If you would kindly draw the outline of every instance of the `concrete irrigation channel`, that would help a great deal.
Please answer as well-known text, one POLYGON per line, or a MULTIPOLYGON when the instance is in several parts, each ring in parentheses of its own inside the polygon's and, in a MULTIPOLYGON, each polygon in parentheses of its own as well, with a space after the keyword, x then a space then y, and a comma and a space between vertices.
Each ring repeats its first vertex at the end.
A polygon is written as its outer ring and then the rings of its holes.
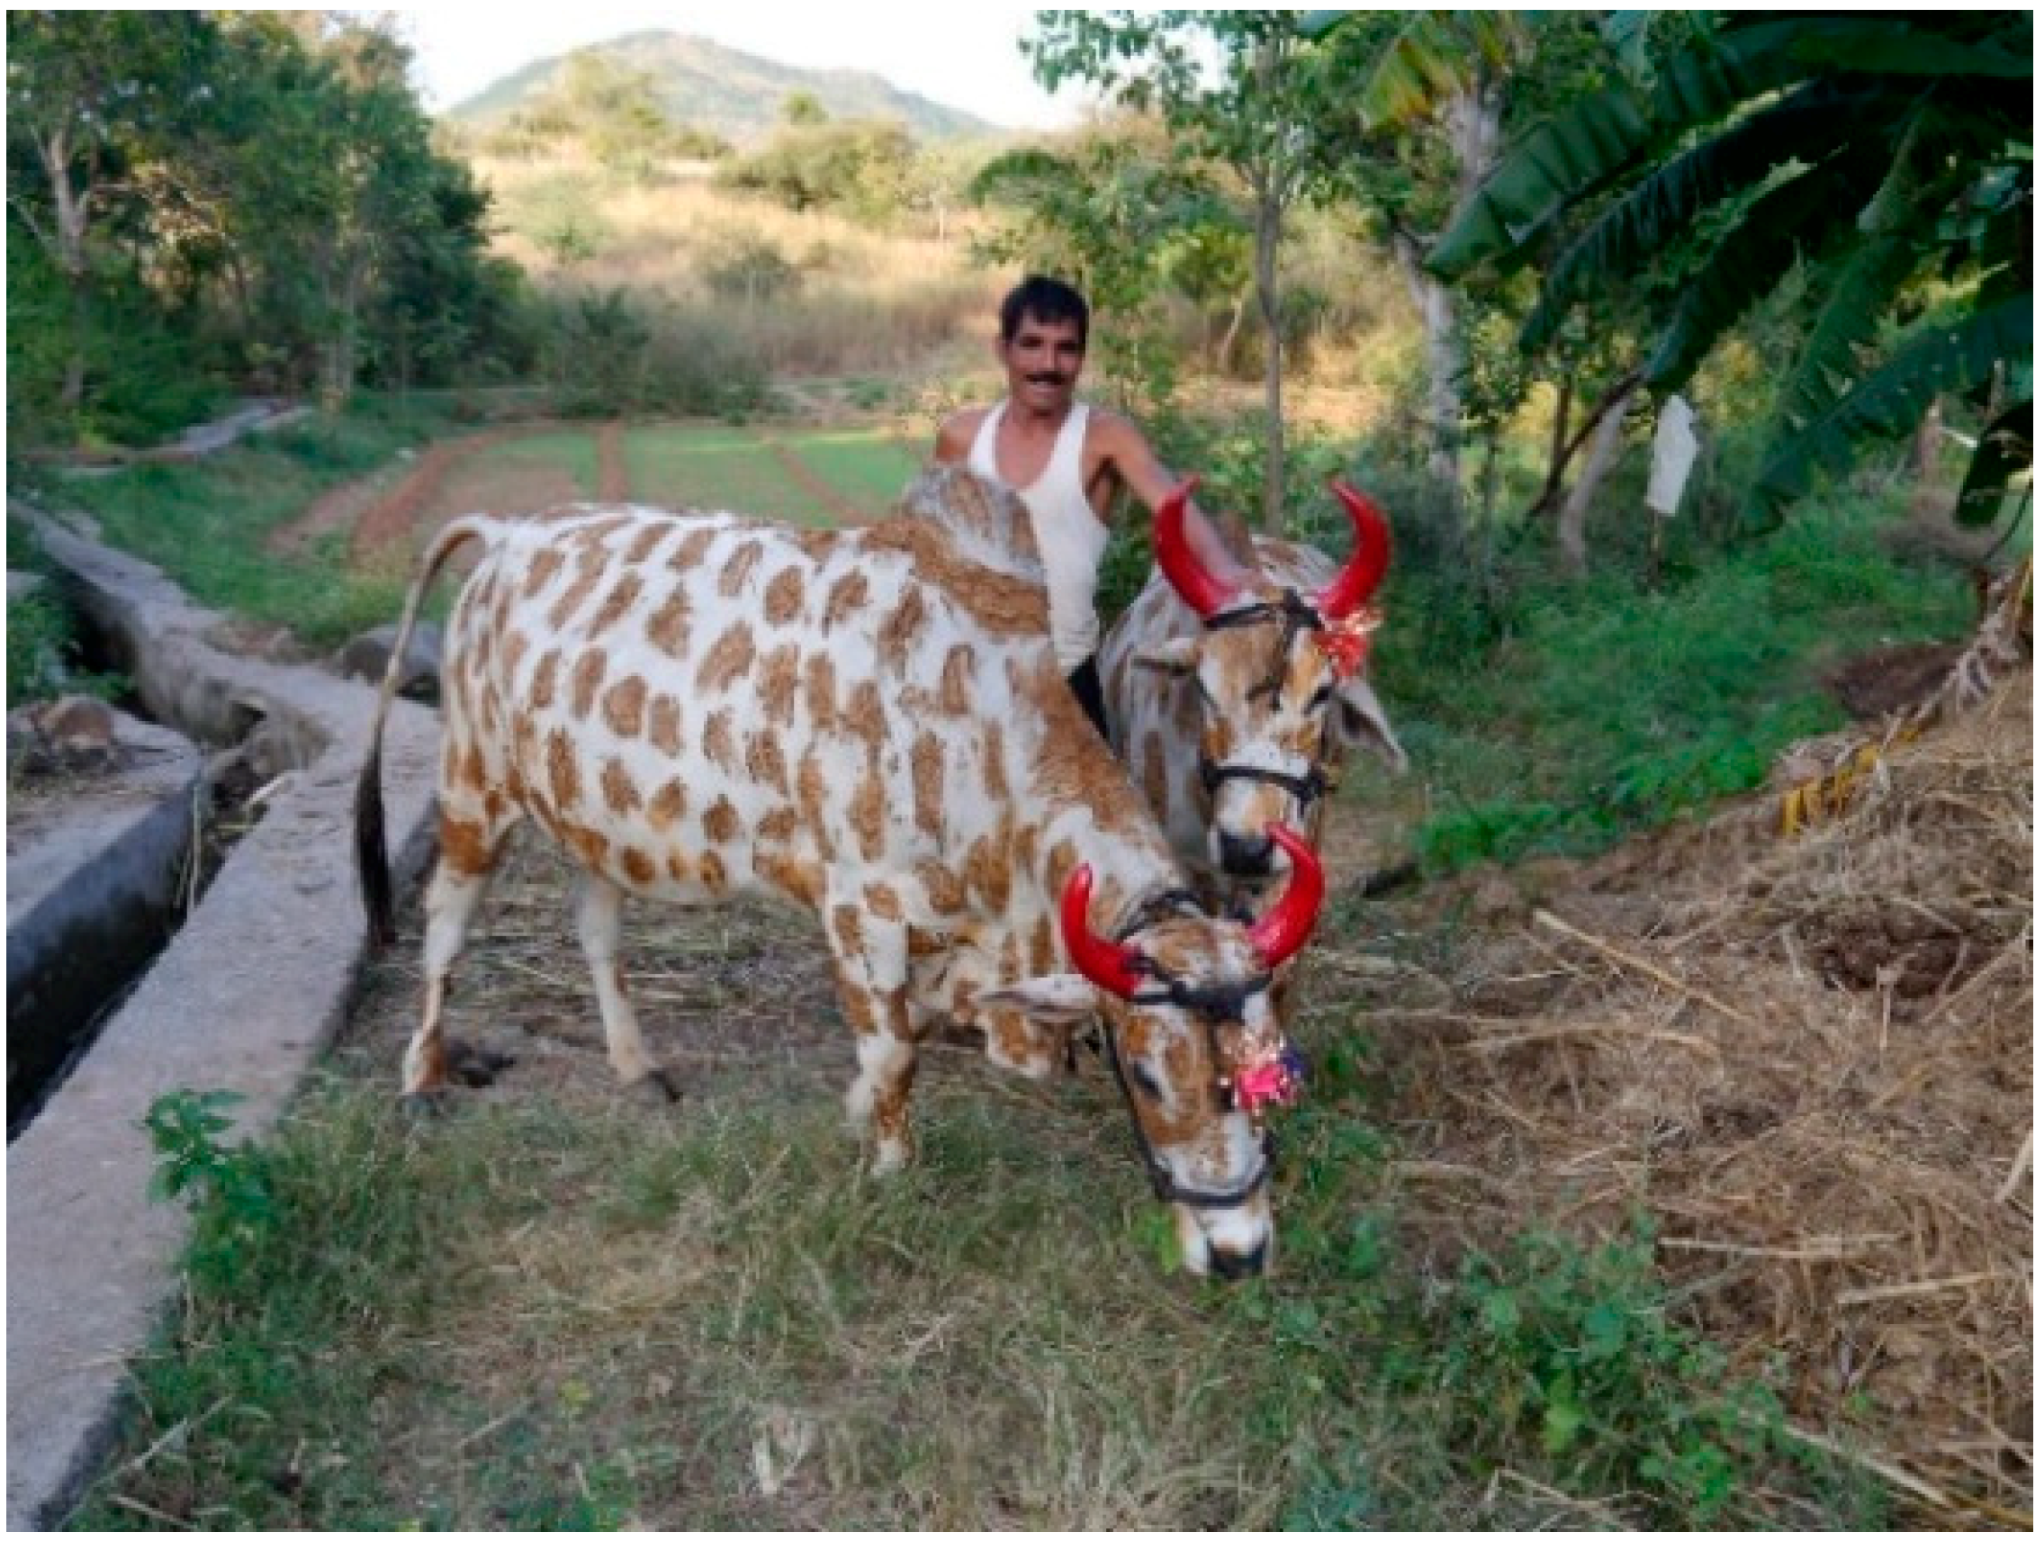
MULTIPOLYGON (((41 1529, 61 1523, 114 1433, 128 1360, 144 1349, 175 1296, 177 1263, 188 1232, 183 1212, 147 1198, 154 1158, 140 1123, 156 1098, 181 1090, 234 1092, 238 1136, 268 1131, 351 1006, 366 933, 352 871, 352 790, 365 751, 375 692, 314 668, 243 659, 214 645, 226 619, 193 604, 155 569, 28 511, 68 593, 155 721, 211 748, 246 744, 275 777, 262 820, 237 842, 188 919, 8 1151, 8 1529, 41 1529)), ((387 730, 384 775, 392 841, 402 873, 415 877, 427 858, 438 721, 428 710, 400 701, 387 730)))

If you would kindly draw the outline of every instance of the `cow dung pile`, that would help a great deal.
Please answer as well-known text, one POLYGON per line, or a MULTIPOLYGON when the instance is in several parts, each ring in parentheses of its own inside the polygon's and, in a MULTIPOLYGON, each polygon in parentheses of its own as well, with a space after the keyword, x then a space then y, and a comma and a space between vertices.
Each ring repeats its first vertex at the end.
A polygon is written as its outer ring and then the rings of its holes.
POLYGON ((1606 1235, 1651 1216, 1662 1268, 1696 1321, 1744 1370, 1783 1367, 1792 1428, 1850 1428, 1852 1458, 1945 1524, 2027 1524, 2032 1482, 2032 677, 2025 668, 1980 706, 1889 752, 1839 817, 1787 838, 1773 797, 1630 846, 1519 902, 1509 921, 1461 941, 1431 1003, 1389 978, 1374 990, 1372 1019, 1401 1083, 1395 1115, 1422 1131, 1408 1142, 1417 1209, 1443 1247, 1483 1246, 1532 1222, 1606 1235))

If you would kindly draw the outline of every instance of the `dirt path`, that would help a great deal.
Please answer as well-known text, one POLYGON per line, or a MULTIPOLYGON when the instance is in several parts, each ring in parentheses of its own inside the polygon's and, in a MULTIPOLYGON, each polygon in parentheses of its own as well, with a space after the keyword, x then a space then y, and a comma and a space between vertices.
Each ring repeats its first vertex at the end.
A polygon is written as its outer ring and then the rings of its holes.
POLYGON ((629 502, 631 497, 630 476, 623 452, 623 428, 621 422, 611 421, 603 425, 598 436, 599 472, 598 500, 607 503, 629 502))
POLYGON ((436 443, 420 459, 411 473, 395 491, 364 512, 356 524, 351 548, 360 557, 382 547, 410 539, 422 511, 429 505, 452 468, 485 449, 512 438, 524 436, 540 430, 526 425, 514 428, 492 429, 460 439, 436 443))
POLYGON ((874 522, 866 512, 846 499, 833 487, 825 481, 776 435, 767 430, 755 427, 752 434, 797 484, 827 509, 842 525, 857 526, 874 522))

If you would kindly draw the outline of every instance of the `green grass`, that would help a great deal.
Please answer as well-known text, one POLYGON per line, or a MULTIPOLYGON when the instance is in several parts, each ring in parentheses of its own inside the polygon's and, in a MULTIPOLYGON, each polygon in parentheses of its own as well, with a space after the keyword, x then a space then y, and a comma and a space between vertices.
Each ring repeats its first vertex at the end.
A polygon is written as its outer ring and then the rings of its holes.
POLYGON ((1836 504, 1809 507, 1784 530, 1683 575, 1663 592, 1645 592, 1631 575, 1604 572, 1577 586, 1526 576, 1495 613, 1480 616, 1464 585, 1419 577, 1391 581, 1374 673, 1428 795, 1431 813, 1416 836, 1420 854, 1437 870, 1546 852, 1582 854, 1762 784, 1777 753, 1793 739, 1842 727, 1848 719, 1819 681, 1823 667, 1874 647, 1964 635, 1972 617, 1971 592, 1961 571, 1896 557, 1881 543, 1882 513, 1836 504))
POLYGON ((478 452, 471 464, 480 467, 486 463, 498 468, 536 467, 562 470, 573 480, 578 496, 589 500, 597 497, 600 485, 599 454, 595 432, 587 429, 565 429, 525 435, 501 444, 490 445, 478 452))
POLYGON ((81 507, 97 518, 108 541, 157 565, 201 603, 289 630, 306 644, 324 649, 395 617, 401 607, 406 574, 362 572, 347 565, 345 533, 324 537, 289 557, 272 552, 265 542, 271 533, 303 513, 324 491, 383 466, 401 449, 414 447, 447 429, 443 418, 414 410, 406 413, 361 412, 315 421, 251 439, 199 462, 135 466, 103 477, 56 477, 36 493, 51 507, 81 507))
POLYGON ((750 431, 663 427, 628 429, 624 441, 624 457, 633 494, 640 501, 665 507, 729 511, 813 524, 834 523, 829 512, 750 431))
POLYGON ((175 1326, 137 1368, 135 1407, 119 1449, 71 1528, 155 1528, 159 1515, 213 1528, 1527 1528, 1594 1515, 1630 1525, 1865 1524, 1880 1518, 1864 1492, 1784 1444, 1770 1389, 1727 1379, 1721 1361, 1673 1318, 1643 1237, 1593 1250, 1534 1233, 1441 1277, 1423 1267, 1377 1123, 1371 1051, 1356 1022, 1328 1018, 1305 1028, 1320 1059, 1315 1099, 1287 1121, 1278 1279, 1229 1288, 1176 1275, 1162 1214, 1142 1188, 1105 1076, 1039 1093, 984 1075, 926 1078, 919 1104, 920 1163, 887 1184, 862 1177, 832 1096, 729 1074, 693 1088, 688 1112, 653 1118, 528 1097, 407 1128, 386 1093, 345 1071, 316 1084, 274 1143, 255 1150, 221 1143, 197 1097, 160 1110, 165 1170, 201 1201, 187 1296, 175 1326))
POLYGON ((789 434, 784 439, 792 451, 841 496, 875 518, 887 514, 921 468, 922 460, 879 430, 850 430, 844 431, 789 434))

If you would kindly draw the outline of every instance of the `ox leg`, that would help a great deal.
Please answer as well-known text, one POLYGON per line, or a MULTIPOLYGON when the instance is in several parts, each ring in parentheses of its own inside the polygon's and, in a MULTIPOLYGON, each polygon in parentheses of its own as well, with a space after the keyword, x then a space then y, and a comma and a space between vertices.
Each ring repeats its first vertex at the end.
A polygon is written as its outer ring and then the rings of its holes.
POLYGON ((913 1152, 907 1111, 918 1057, 908 997, 909 958, 906 929, 898 925, 849 925, 839 922, 835 947, 837 974, 846 1014, 856 1034, 859 1071, 847 1093, 847 1112, 852 1125, 863 1138, 869 1131, 875 1148, 870 1170, 877 1176, 889 1175, 904 1166, 913 1152), (848 945, 850 935, 860 938, 857 952, 848 945))
POLYGON ((464 947, 471 921, 489 886, 508 826, 492 829, 485 823, 463 819, 456 813, 443 811, 440 823, 440 854, 425 900, 427 921, 424 947, 425 995, 421 1024, 408 1045, 403 1064, 403 1096, 408 1103, 420 1104, 445 1090, 451 1058, 442 1028, 451 970, 464 947))
POLYGON ((624 988, 623 970, 618 956, 622 925, 623 890, 594 872, 584 874, 578 895, 577 916, 580 940, 597 993, 610 1063, 624 1087, 663 1102, 676 1100, 679 1094, 665 1071, 648 1055, 636 1015, 624 988))

